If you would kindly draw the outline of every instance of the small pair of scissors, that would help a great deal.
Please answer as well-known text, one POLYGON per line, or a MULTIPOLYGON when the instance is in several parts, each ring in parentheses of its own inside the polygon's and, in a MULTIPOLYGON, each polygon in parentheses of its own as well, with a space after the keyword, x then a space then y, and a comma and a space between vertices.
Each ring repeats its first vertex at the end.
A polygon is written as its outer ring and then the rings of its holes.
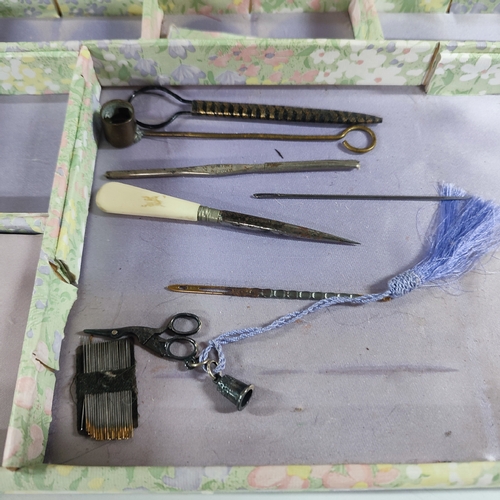
POLYGON ((190 337, 198 332, 201 326, 201 320, 195 314, 189 313, 179 313, 171 317, 166 327, 162 328, 154 328, 135 326, 107 329, 85 329, 84 333, 108 338, 117 339, 128 336, 134 336, 143 346, 162 357, 176 360, 185 361, 196 357, 198 348, 197 343, 190 337), (171 339, 162 338, 163 334, 173 335, 171 339), (182 350, 182 353, 174 352, 172 349, 182 350))

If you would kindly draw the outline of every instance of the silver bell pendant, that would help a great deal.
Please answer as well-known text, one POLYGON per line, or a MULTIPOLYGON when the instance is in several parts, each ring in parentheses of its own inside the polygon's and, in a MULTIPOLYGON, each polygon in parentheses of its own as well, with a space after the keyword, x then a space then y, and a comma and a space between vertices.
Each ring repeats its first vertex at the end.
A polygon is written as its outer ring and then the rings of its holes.
POLYGON ((252 384, 248 384, 228 375, 223 375, 218 373, 214 373, 212 366, 216 368, 218 363, 214 359, 209 359, 202 361, 195 357, 190 359, 185 362, 186 367, 189 369, 200 367, 204 367, 205 371, 216 385, 219 392, 236 406, 237 410, 240 411, 244 409, 250 400, 253 394, 254 387, 252 384))
POLYGON ((253 393, 254 387, 252 384, 247 384, 239 380, 228 375, 211 374, 213 382, 216 384, 218 392, 220 392, 223 396, 234 404, 239 412, 243 410, 251 399, 253 393))

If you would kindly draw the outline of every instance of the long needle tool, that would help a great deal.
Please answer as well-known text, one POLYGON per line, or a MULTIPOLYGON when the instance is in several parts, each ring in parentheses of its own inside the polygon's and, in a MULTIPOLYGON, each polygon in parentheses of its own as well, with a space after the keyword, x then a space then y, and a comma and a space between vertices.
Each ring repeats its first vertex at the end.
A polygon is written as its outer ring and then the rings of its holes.
POLYGON ((270 219, 203 206, 197 203, 169 196, 156 192, 117 182, 108 182, 101 187, 96 196, 96 205, 105 212, 127 215, 164 218, 170 219, 217 224, 225 226, 247 230, 264 232, 286 237, 338 244, 355 245, 360 244, 348 239, 308 228, 270 219))
POLYGON ((219 286, 201 285, 173 284, 165 288, 173 292, 203 294, 231 296, 254 298, 270 298, 300 300, 320 300, 328 298, 353 298, 360 297, 360 294, 341 293, 331 292, 317 292, 274 289, 267 289, 252 287, 237 287, 219 286))
POLYGON ((158 98, 161 94, 172 97, 189 109, 177 112, 162 122, 156 123, 137 122, 142 128, 161 128, 167 125, 181 115, 193 115, 214 117, 248 119, 258 119, 270 121, 278 121, 339 124, 373 124, 382 122, 382 117, 360 113, 335 110, 314 109, 288 106, 209 101, 191 100, 183 98, 164 86, 155 85, 144 87, 134 92, 129 99, 129 103, 141 95, 151 95, 158 98))
POLYGON ((104 175, 110 179, 129 179, 167 177, 190 176, 225 176, 241 174, 266 173, 300 172, 319 171, 337 171, 359 169, 360 165, 358 161, 354 160, 317 160, 311 161, 272 162, 253 164, 212 164, 180 168, 127 170, 107 171, 104 175))
POLYGON ((470 196, 444 196, 432 195, 428 196, 410 195, 356 195, 334 194, 304 194, 282 193, 254 193, 251 197, 259 199, 301 199, 324 200, 351 200, 386 201, 447 201, 466 200, 470 198, 470 196))
POLYGON ((163 131, 140 129, 136 120, 134 108, 129 102, 122 100, 113 100, 103 104, 101 111, 101 120, 105 137, 110 144, 118 149, 133 145, 144 137, 154 138, 181 138, 224 139, 247 139, 293 141, 337 141, 343 139, 352 131, 361 131, 368 135, 370 142, 366 147, 358 147, 351 145, 346 139, 342 143, 345 148, 352 152, 359 153, 365 153, 371 151, 376 145, 376 136, 372 129, 364 125, 356 124, 349 126, 337 134, 319 135, 260 133, 223 133, 201 132, 163 131))

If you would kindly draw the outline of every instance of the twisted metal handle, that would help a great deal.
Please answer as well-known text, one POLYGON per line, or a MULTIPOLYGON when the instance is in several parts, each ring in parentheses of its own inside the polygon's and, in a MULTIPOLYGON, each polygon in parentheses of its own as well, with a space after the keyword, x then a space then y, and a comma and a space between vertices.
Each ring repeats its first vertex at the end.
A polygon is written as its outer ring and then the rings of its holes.
POLYGON ((315 109, 286 106, 222 102, 193 100, 191 104, 191 113, 195 115, 200 115, 214 117, 226 117, 248 119, 257 119, 279 121, 317 123, 338 124, 372 124, 382 122, 382 118, 366 114, 334 110, 315 109))

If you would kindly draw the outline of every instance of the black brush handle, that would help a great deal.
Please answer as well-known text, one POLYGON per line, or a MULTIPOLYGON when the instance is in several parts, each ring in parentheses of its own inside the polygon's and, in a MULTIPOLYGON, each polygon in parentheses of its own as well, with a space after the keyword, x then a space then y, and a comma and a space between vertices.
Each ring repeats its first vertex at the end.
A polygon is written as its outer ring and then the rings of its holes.
POLYGON ((256 104, 232 103, 228 102, 200 101, 195 101, 192 101, 191 114, 198 115, 250 119, 260 119, 264 120, 298 122, 338 124, 368 124, 381 123, 383 118, 360 113, 331 110, 313 109, 297 107, 256 104))

